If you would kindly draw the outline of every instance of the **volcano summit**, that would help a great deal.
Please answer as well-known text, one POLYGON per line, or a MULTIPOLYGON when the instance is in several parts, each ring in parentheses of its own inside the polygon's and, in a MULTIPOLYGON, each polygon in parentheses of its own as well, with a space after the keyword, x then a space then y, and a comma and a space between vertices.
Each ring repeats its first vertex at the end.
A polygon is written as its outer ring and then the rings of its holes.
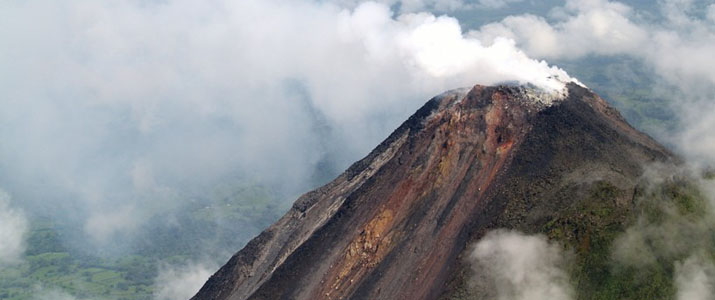
POLYGON ((622 226, 633 207, 638 185, 646 164, 673 160, 672 154, 653 140, 629 126, 618 112, 589 90, 575 83, 568 83, 563 93, 556 96, 523 86, 480 86, 447 92, 430 100, 367 156, 330 183, 300 197, 287 214, 240 250, 210 279, 193 299, 453 299, 468 294, 479 296, 479 291, 470 291, 468 282, 471 270, 466 261, 472 245, 491 230, 503 228, 543 234, 572 246, 578 255, 586 255, 596 247, 598 229, 610 226, 622 226), (605 214, 591 214, 588 207, 597 207, 605 214), (605 187, 608 193, 597 193, 605 187))

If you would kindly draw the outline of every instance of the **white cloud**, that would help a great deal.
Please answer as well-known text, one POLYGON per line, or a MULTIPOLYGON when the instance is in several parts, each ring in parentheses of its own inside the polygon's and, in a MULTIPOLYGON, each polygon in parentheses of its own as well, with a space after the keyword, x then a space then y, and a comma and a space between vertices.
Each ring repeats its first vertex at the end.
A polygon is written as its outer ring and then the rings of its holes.
POLYGON ((715 108, 715 103, 710 102, 715 99, 701 99, 682 109, 685 116, 683 123, 687 126, 674 140, 681 145, 680 149, 691 159, 690 163, 700 167, 707 167, 712 165, 715 161, 715 135, 713 135, 713 129, 715 125, 715 117, 712 113, 715 108))
MULTIPOLYGON (((662 13, 667 21, 660 23, 650 23, 638 17, 638 13, 628 6, 619 2, 603 0, 568 0, 564 7, 555 9, 558 20, 550 23, 543 18, 527 15, 507 17, 501 22, 486 25, 471 35, 488 38, 496 33, 506 34, 513 38, 532 56, 550 58, 579 58, 590 54, 605 55, 630 55, 644 59, 655 67, 659 74, 677 84, 687 87, 692 87, 704 81, 711 85, 715 82, 715 69, 709 55, 715 50, 715 27, 707 25, 706 21, 694 16, 694 1, 671 0, 660 2, 662 13), (536 34, 536 28, 549 34, 536 34)), ((710 5, 708 11, 712 10, 714 5, 710 5)))
POLYGON ((107 242, 118 234, 128 232, 136 228, 140 225, 141 219, 134 206, 125 206, 106 211, 97 211, 92 213, 88 218, 85 224, 85 230, 93 240, 93 241, 101 244, 107 242))
POLYGON ((395 15, 387 5, 368 1, 349 11, 334 4, 309 1, 263 0, 194 2, 189 0, 103 2, 76 0, 59 2, 29 1, 0 3, 0 38, 7 47, 0 47, 0 106, 1 163, 0 179, 10 184, 12 193, 22 195, 27 207, 59 207, 49 213, 72 212, 74 218, 84 218, 86 231, 97 240, 134 227, 123 225, 123 217, 140 224, 160 211, 164 211, 210 189, 211 184, 235 176, 250 177, 253 181, 273 185, 291 198, 315 183, 308 181, 319 162, 328 158, 337 172, 365 154, 431 96, 451 88, 508 81, 529 82, 547 88, 560 88, 562 83, 546 78, 553 75, 569 78, 562 70, 530 58, 507 39, 496 39, 491 47, 464 35, 456 19, 423 13, 395 15))
POLYGON ((711 164, 715 162, 715 145, 706 133, 713 123, 712 105, 715 98, 715 61, 711 58, 715 50, 715 28, 710 17, 715 9, 712 4, 708 6, 705 18, 699 17, 699 6, 693 0, 670 0, 658 2, 662 16, 655 24, 642 16, 641 13, 620 2, 603 0, 568 0, 564 6, 552 9, 552 19, 530 15, 510 16, 499 22, 488 24, 468 34, 487 43, 501 36, 512 38, 529 56, 552 59, 581 59, 590 55, 625 55, 638 58, 676 89, 666 97, 673 98, 673 105, 683 121, 682 132, 673 138, 673 143, 679 145, 679 150, 693 160, 704 160, 711 164))
POLYGON ((33 300, 77 300, 77 298, 70 294, 59 289, 48 289, 36 288, 33 296, 33 300))
POLYGON ((675 265, 675 283, 677 290, 676 298, 679 300, 705 300, 715 298, 715 270, 715 266, 708 260, 704 259, 699 256, 695 255, 688 258, 684 261, 675 265))
POLYGON ((499 22, 485 25, 477 31, 470 32, 470 35, 485 41, 490 41, 500 36, 507 36, 516 40, 526 52, 537 57, 552 58, 576 58, 591 54, 610 55, 634 51, 641 48, 647 37, 647 32, 635 24, 628 18, 632 16, 631 9, 623 4, 597 0, 581 1, 571 0, 557 12, 561 19, 557 23, 552 24, 542 17, 531 15, 510 16, 499 22))
POLYGON ((479 0, 478 3, 479 6, 487 8, 492 8, 494 9, 499 8, 503 8, 513 3, 518 3, 524 1, 522 0, 479 0))
POLYGON ((20 261, 25 249, 25 238, 28 228, 28 224, 23 212, 10 206, 10 196, 2 190, 0 190, 0 266, 17 263, 20 261))
POLYGON ((556 18, 550 22, 543 18, 531 15, 510 16, 499 22, 485 25, 469 34, 487 41, 496 36, 510 36, 531 56, 556 59, 575 59, 590 55, 632 55, 643 59, 655 66, 659 74, 678 84, 684 84, 688 81, 697 84, 704 80, 711 84, 715 83, 715 70, 709 57, 715 48, 715 27, 706 25, 704 21, 693 15, 693 1, 670 0, 661 2, 661 10, 666 19, 664 23, 650 23, 645 21, 630 7, 620 2, 603 0, 568 0, 564 6, 555 8, 552 13, 556 18))
MULTIPOLYGON (((480 0, 476 1, 466 0, 376 0, 375 2, 387 5, 388 6, 398 6, 401 12, 437 11, 448 12, 470 9, 494 9, 503 8, 513 3, 523 2, 523 0, 480 0)), ((352 8, 358 6, 362 3, 369 2, 362 0, 332 0, 329 2, 339 4, 344 7, 348 7, 352 8)))
POLYGON ((565 255, 559 245, 549 243, 544 236, 529 236, 518 232, 499 230, 490 232, 478 242, 470 256, 477 279, 476 285, 482 288, 494 288, 496 293, 495 298, 501 300, 564 300, 573 299, 573 289, 569 282, 568 274, 564 269, 566 261, 565 255))
POLYGON ((183 266, 168 266, 161 270, 155 281, 156 291, 153 299, 160 300, 188 299, 196 294, 206 281, 216 270, 216 266, 208 266, 204 264, 190 264, 183 266))
POLYGON ((88 298, 75 296, 68 292, 60 288, 54 287, 49 287, 38 285, 33 288, 32 295, 30 299, 35 300, 105 300, 101 298, 88 298))

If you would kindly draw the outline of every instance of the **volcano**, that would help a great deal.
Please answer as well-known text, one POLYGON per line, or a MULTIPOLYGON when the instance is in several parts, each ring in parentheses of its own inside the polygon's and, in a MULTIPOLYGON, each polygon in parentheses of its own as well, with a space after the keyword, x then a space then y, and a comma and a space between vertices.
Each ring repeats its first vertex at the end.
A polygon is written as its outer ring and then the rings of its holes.
POLYGON ((193 299, 452 299, 465 292, 470 271, 465 261, 471 246, 492 229, 511 229, 529 233, 541 233, 571 245, 580 253, 597 247, 597 233, 600 228, 623 224, 636 196, 638 183, 646 164, 676 160, 670 152, 646 135, 632 128, 617 111, 590 90, 575 83, 568 83, 561 93, 547 93, 530 86, 479 86, 446 92, 430 100, 369 154, 331 182, 300 197, 283 217, 251 241, 210 278, 193 299), (599 213, 591 213, 588 207, 599 207, 599 213), (608 193, 597 193, 605 187, 608 193))

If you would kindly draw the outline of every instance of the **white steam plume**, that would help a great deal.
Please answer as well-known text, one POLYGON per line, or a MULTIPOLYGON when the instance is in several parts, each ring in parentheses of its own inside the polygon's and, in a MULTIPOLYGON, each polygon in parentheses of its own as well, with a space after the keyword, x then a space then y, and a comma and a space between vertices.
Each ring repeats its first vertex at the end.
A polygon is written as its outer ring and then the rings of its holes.
POLYGON ((0 47, 0 136, 4 137, 0 147, 0 177, 13 195, 22 195, 26 209, 44 210, 49 214, 72 214, 93 239, 102 242, 136 229, 158 212, 167 211, 205 193, 215 183, 242 176, 281 189, 288 199, 312 186, 311 177, 319 163, 328 161, 336 173, 371 149, 428 98, 450 88, 508 82, 530 83, 548 90, 561 89, 570 78, 564 71, 528 57, 510 40, 499 38, 487 47, 476 38, 465 37, 456 19, 424 13, 395 15, 386 4, 366 2, 349 11, 334 4, 309 1, 262 0, 194 2, 189 0, 100 2, 85 0, 50 2, 32 0, 0 2, 0 38, 7 47, 0 47))
POLYGON ((25 238, 28 229, 28 225, 25 216, 21 211, 10 206, 10 196, 2 190, 0 190, 0 270, 6 265, 18 263, 20 261, 25 249, 25 238))
POLYGON ((568 60, 585 58, 591 55, 604 56, 632 56, 643 62, 659 76, 673 86, 662 89, 670 92, 665 97, 673 99, 672 106, 679 115, 683 124, 680 132, 673 137, 671 142, 693 161, 715 164, 715 143, 710 132, 715 121, 715 116, 712 112, 715 105, 715 61, 711 58, 715 50, 715 4, 709 4, 705 1, 683 0, 670 0, 658 1, 659 14, 657 18, 648 18, 646 14, 618 1, 596 0, 568 0, 564 6, 552 9, 551 18, 527 14, 508 17, 499 22, 484 25, 479 30, 471 31, 468 35, 486 42, 507 37, 511 38, 530 56, 542 58, 568 60))
POLYGON ((560 246, 555 244, 551 244, 542 236, 530 236, 514 231, 497 230, 489 233, 477 243, 470 257, 473 261, 473 268, 476 275, 476 286, 489 294, 489 289, 494 289, 494 298, 501 300, 568 300, 573 299, 574 292, 570 284, 568 274, 564 269, 567 260, 560 246))

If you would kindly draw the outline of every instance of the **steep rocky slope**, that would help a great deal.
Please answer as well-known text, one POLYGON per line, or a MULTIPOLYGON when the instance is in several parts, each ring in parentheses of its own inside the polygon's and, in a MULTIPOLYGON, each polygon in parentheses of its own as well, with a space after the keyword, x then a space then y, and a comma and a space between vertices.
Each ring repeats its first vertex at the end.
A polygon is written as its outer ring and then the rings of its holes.
POLYGON ((507 86, 487 87, 483 86, 447 92, 429 101, 365 158, 357 162, 332 182, 299 198, 287 214, 249 243, 212 277, 193 299, 450 299, 463 294, 467 272, 463 258, 472 243, 493 228, 514 228, 530 233, 543 232, 552 237, 590 248, 590 230, 578 222, 588 222, 594 228, 625 222, 634 201, 637 185, 645 164, 672 160, 672 154, 649 138, 630 127, 618 113, 592 92, 571 82, 562 96, 554 96, 526 87, 507 86), (608 219, 589 218, 587 208, 594 206, 605 209, 608 219), (590 197, 602 187, 612 192, 603 197, 590 197))

